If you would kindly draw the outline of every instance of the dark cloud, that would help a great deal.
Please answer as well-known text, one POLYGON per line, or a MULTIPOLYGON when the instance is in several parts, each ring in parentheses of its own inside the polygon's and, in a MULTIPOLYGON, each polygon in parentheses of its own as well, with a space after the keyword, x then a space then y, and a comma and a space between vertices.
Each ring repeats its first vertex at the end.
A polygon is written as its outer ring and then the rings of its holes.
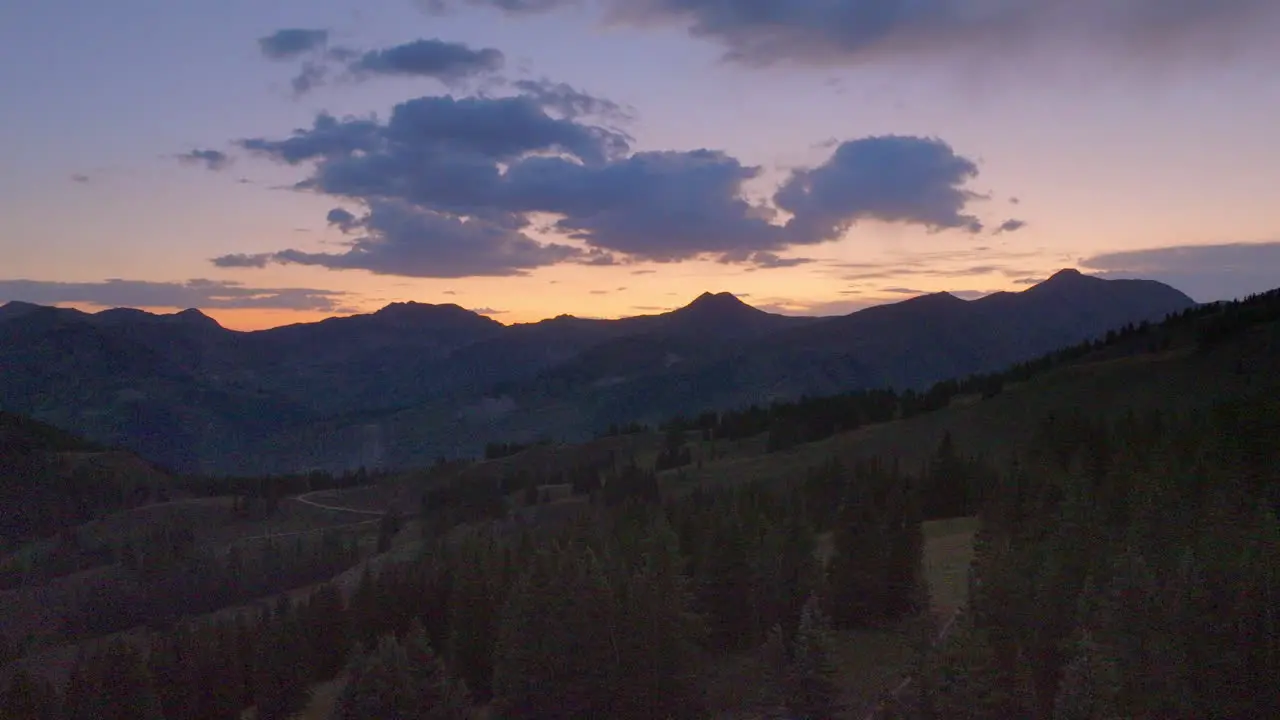
POLYGON ((322 85, 326 82, 330 73, 329 65, 316 61, 306 61, 296 76, 290 82, 295 96, 301 96, 322 85))
POLYGON ((1250 294, 1274 289, 1280 285, 1280 242, 1263 242, 1161 247, 1150 249, 1104 253, 1081 259, 1079 263, 1082 268, 1102 277, 1115 278, 1143 278, 1161 281, 1179 289, 1201 302, 1238 298, 1250 294))
POLYGON ((723 255, 784 248, 785 240, 781 227, 769 223, 774 211, 766 207, 753 205, 742 197, 742 183, 759 175, 760 168, 743 166, 739 161, 719 151, 699 150, 684 152, 641 152, 615 161, 594 166, 575 163, 562 158, 532 157, 512 166, 506 174, 501 200, 510 209, 527 212, 544 212, 562 215, 555 229, 597 248, 621 253, 640 259, 676 262, 703 254, 723 255))
POLYGON ((418 4, 429 12, 436 14, 444 14, 461 5, 468 5, 476 7, 489 7, 513 14, 528 14, 548 11, 562 7, 574 6, 581 4, 582 0, 417 0, 418 4))
POLYGON ((499 309, 495 309, 487 307, 479 307, 477 308, 468 308, 471 312, 482 315, 487 315, 504 314, 509 311, 499 309))
POLYGON ((881 292, 897 294, 916 295, 927 294, 926 291, 911 288, 897 287, 889 287, 887 288, 882 288, 881 292))
POLYGON ((431 77, 447 82, 452 82, 482 73, 497 71, 503 67, 506 58, 502 52, 493 48, 473 49, 462 43, 448 42, 437 39, 421 39, 384 49, 365 52, 349 63, 348 68, 354 75, 359 76, 380 74, 431 77))
POLYGON ((212 261, 216 266, 224 268, 264 268, 272 257, 272 253, 262 253, 250 254, 239 253, 220 256, 212 261))
POLYGON ((363 231, 346 254, 292 251, 218 258, 222 266, 258 267, 267 262, 288 262, 426 276, 457 277, 459 273, 505 275, 557 262, 608 265, 640 261, 673 262, 699 257, 769 269, 807 264, 811 259, 782 257, 784 249, 835 240, 860 220, 875 220, 973 232, 982 225, 966 208, 978 196, 963 187, 978 171, 976 164, 939 139, 896 136, 872 137, 840 143, 825 164, 793 171, 767 204, 747 200, 743 187, 763 172, 717 150, 629 152, 628 138, 615 130, 586 122, 573 111, 549 115, 546 97, 527 94, 505 97, 424 96, 397 104, 387 120, 319 114, 311 126, 283 138, 248 138, 236 143, 252 153, 290 165, 311 163, 311 172, 294 187, 361 204, 369 213, 360 219, 346 209, 329 214, 329 222, 348 232, 363 231), (574 246, 533 241, 527 234, 539 214, 556 218, 546 229, 578 243, 574 246), (792 216, 785 223, 776 222, 779 208, 792 216), (450 251, 450 243, 469 243, 469 247, 450 251))
POLYGON ((91 178, 87 175, 79 173, 70 175, 70 179, 74 182, 84 184, 91 182, 91 178))
POLYGON ((269 58, 276 60, 285 60, 295 58, 321 48, 327 43, 329 35, 328 31, 323 29, 313 29, 288 28, 278 30, 270 35, 258 39, 259 46, 263 54, 269 58))
MULTIPOLYGON (((1157 55, 1161 57, 1207 56, 1217 49, 1250 40, 1266 40, 1277 28, 1280 6, 1272 0, 964 0, 795 0, 772 2, 761 0, 604 0, 606 22, 645 25, 667 23, 685 27, 691 35, 723 46, 726 59, 755 66, 787 62, 815 65, 864 64, 902 57, 953 57, 959 54, 982 55, 1006 62, 1020 53, 1046 51, 1068 46, 1122 58, 1157 55)), ((486 5, 512 12, 545 11, 576 4, 575 0, 422 0, 430 10, 441 11, 464 5, 486 5)))
POLYGON ((979 174, 975 161, 956 154, 948 144, 938 139, 903 136, 877 136, 841 143, 827 162, 813 169, 795 171, 775 195, 775 205, 795 216, 788 224, 789 235, 798 243, 813 243, 837 237, 858 220, 866 219, 917 224, 933 229, 963 229, 972 233, 981 229, 980 220, 963 211, 977 196, 962 185, 979 174))
POLYGON ((194 149, 188 152, 177 155, 179 162, 186 164, 199 164, 213 171, 219 171, 229 166, 233 159, 221 151, 209 149, 194 149))
POLYGON ((1005 221, 994 230, 992 234, 999 234, 1015 232, 1026 227, 1027 222, 1017 219, 1010 219, 1005 221))
POLYGON ((347 243, 347 250, 338 253, 310 252, 294 249, 251 255, 230 255, 214 258, 214 264, 221 267, 263 267, 268 263, 310 265, 334 269, 361 269, 377 274, 416 277, 454 278, 474 276, 505 276, 522 274, 531 269, 572 260, 582 255, 581 249, 560 244, 538 242, 515 230, 475 218, 465 219, 428 210, 397 200, 371 200, 369 214, 349 222, 348 232, 363 233, 347 243))
POLYGON ((18 279, 0 281, 0 300, 17 300, 41 304, 82 303, 106 307, 199 308, 227 309, 236 308, 313 310, 332 311, 340 307, 347 294, 339 291, 304 288, 263 288, 246 286, 236 282, 195 279, 184 282, 156 282, 118 279, 79 283, 18 279))
POLYGON ((565 118, 594 117, 622 122, 632 121, 636 115, 634 109, 624 107, 613 101, 578 90, 565 83, 554 82, 546 79, 536 80, 523 79, 512 82, 512 86, 525 95, 535 100, 545 109, 565 118))
POLYGON ((654 274, 656 271, 652 269, 640 269, 631 271, 631 275, 643 275, 654 274))
POLYGON ((1039 284, 1048 278, 1042 277, 1025 277, 1023 278, 1017 278, 1012 280, 1013 284, 1018 285, 1024 285, 1029 286, 1039 284))
POLYGON ((358 218, 352 213, 342 208, 334 208, 329 211, 326 217, 326 221, 331 225, 336 226, 344 232, 349 232, 353 229, 358 226, 358 218))
POLYGON ((793 267, 814 262, 812 258, 784 258, 770 252, 756 252, 751 255, 750 261, 756 268, 767 269, 793 267))

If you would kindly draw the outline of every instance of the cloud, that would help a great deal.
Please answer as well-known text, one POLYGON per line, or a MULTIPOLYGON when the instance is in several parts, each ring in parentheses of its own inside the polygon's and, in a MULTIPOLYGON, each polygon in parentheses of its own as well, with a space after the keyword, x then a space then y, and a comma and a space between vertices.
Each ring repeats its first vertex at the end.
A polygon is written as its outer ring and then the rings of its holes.
POLYGON ((322 29, 287 28, 278 30, 270 35, 260 38, 258 42, 262 53, 267 57, 274 60, 285 60, 292 59, 324 47, 328 43, 329 31, 322 29))
POLYGON ((202 164, 208 169, 214 171, 223 170, 231 164, 232 158, 221 151, 209 149, 194 149, 176 156, 180 163, 187 164, 202 164))
POLYGON ((650 269, 640 269, 631 271, 631 275, 647 275, 656 273, 656 270, 650 269))
MULTIPOLYGON (((627 135, 582 119, 594 102, 577 97, 553 116, 545 92, 501 97, 424 96, 398 103, 384 122, 375 116, 338 118, 321 112, 311 126, 282 137, 253 137, 235 142, 251 154, 289 165, 309 165, 308 174, 293 187, 363 206, 363 219, 346 210, 330 212, 328 221, 346 232, 364 231, 343 254, 291 250, 217 258, 223 267, 261 267, 272 261, 426 277, 515 274, 560 261, 603 266, 640 261, 669 262, 706 258, 763 268, 793 267, 812 260, 781 255, 786 249, 837 240, 850 228, 863 220, 912 224, 934 230, 978 231, 982 224, 967 208, 980 197, 964 187, 979 172, 976 164, 939 139, 902 136, 867 137, 840 143, 822 165, 794 170, 766 203, 747 199, 743 187, 763 173, 724 152, 707 149, 631 152, 627 135), (534 241, 525 233, 546 215, 553 219, 546 229, 567 243, 534 241)), ((567 97, 571 87, 550 89, 567 97)))
POLYGON ((764 269, 769 269, 793 267, 814 262, 811 258, 796 257, 790 258, 784 258, 770 252, 764 252, 763 251, 753 253, 750 258, 750 262, 757 268, 764 269))
POLYGON ((1081 267, 1102 277, 1113 278, 1142 278, 1158 280, 1178 288, 1200 302, 1239 298, 1249 294, 1267 291, 1280 286, 1280 242, 1262 242, 1209 245, 1170 246, 1138 250, 1104 253, 1081 259, 1079 263, 1081 267))
POLYGON ((927 291, 910 288, 898 287, 890 287, 886 288, 882 288, 880 291, 895 294, 916 295, 927 294, 927 291))
MULTIPOLYGON (((967 0, 793 0, 786 2, 703 0, 604 0, 606 22, 613 24, 674 25, 685 28, 691 36, 720 45, 726 59, 754 67, 786 62, 818 66, 870 64, 907 57, 954 58, 959 55, 979 55, 1005 62, 1024 54, 1072 47, 1121 59, 1155 55, 1164 58, 1207 55, 1223 47, 1239 46, 1246 40, 1265 40, 1277 29, 1280 7, 1272 0, 967 0)), ((424 0, 428 9, 439 13, 463 5, 486 5, 513 13, 541 12, 574 5, 576 0, 424 0)))
POLYGON ((557 264, 581 256, 581 249, 561 244, 538 242, 511 228, 477 218, 465 219, 440 213, 395 200, 373 200, 366 216, 349 221, 348 231, 363 233, 348 243, 344 252, 313 252, 291 249, 270 253, 228 255, 214 258, 212 262, 219 267, 264 267, 267 263, 317 266, 336 270, 359 269, 382 275, 443 278, 519 275, 538 267, 557 264))
POLYGON ((542 12, 581 4, 582 0, 417 0, 418 4, 429 12, 435 14, 446 14, 462 4, 480 7, 491 7, 512 14, 528 14, 542 12))
POLYGON ((303 288, 263 288, 246 286, 236 282, 195 279, 184 282, 157 282, 117 279, 79 283, 18 279, 0 281, 0 300, 18 300, 41 304, 82 303, 105 307, 182 308, 248 308, 335 311, 347 294, 339 291, 303 288))
POLYGON ((334 208, 327 212, 326 221, 331 225, 337 226, 343 233, 350 232, 359 225, 357 217, 352 213, 342 208, 334 208))
POLYGON ((812 243, 837 237, 856 221, 865 219, 916 224, 936 230, 957 228, 972 232, 980 231, 982 224, 976 217, 963 211, 978 196, 962 186, 980 172, 974 161, 956 154, 948 144, 938 139, 903 136, 877 136, 841 143, 827 162, 813 169, 794 171, 775 196, 776 205, 794 216, 787 226, 791 236, 797 243, 812 243))
POLYGON ((347 67, 356 77, 374 75, 394 75, 432 77, 447 82, 454 82, 477 74, 501 70, 506 59, 502 52, 494 48, 472 49, 465 44, 433 39, 421 39, 383 49, 365 52, 350 62, 347 67))
POLYGON ((999 234, 1015 232, 1026 227, 1027 223, 1025 221, 1017 219, 1010 219, 1005 221, 994 230, 992 234, 999 234))
POLYGON ((635 111, 631 108, 626 108, 613 101, 578 90, 565 83, 555 82, 546 79, 536 80, 523 79, 512 82, 512 86, 528 97, 532 98, 545 109, 551 111, 564 118, 593 117, 627 123, 635 118, 635 111))
POLYGON ((77 173, 71 175, 70 178, 73 182, 84 184, 91 182, 91 178, 85 174, 77 173))
POLYGON ((469 308, 470 312, 482 315, 487 315, 504 314, 508 312, 507 310, 495 309, 487 307, 480 307, 476 308, 469 308))
POLYGON ((315 88, 322 85, 327 81, 330 71, 330 67, 322 62, 312 60, 304 62, 298 74, 290 81, 295 97, 303 95, 315 88))
MULTIPOLYGON (((329 48, 323 53, 316 52, 303 63, 298 73, 290 82, 296 96, 300 96, 324 84, 333 76, 355 83, 382 76, 419 77, 433 78, 452 88, 475 76, 496 73, 505 65, 505 55, 496 48, 474 49, 464 43, 450 42, 439 39, 419 39, 381 49, 363 50, 343 46, 329 48)), ((299 55, 318 50, 323 42, 294 54, 299 55)))

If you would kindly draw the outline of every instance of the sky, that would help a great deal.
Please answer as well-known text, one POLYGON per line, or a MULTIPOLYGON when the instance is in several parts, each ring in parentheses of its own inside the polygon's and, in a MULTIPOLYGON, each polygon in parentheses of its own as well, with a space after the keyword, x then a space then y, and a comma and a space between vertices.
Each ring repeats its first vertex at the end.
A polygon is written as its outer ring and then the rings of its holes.
POLYGON ((231 328, 252 329, 372 310, 391 302, 455 303, 509 324, 557 316, 614 317, 672 310, 706 291, 729 291, 762 309, 793 314, 837 314, 940 290, 967 298, 1026 287, 1066 266, 1104 276, 1165 280, 1202 302, 1280 287, 1280 72, 1280 4, 1270 0, 703 0, 192 0, 46 0, 0 7, 0 298, 94 309, 128 305, 164 313, 196 306, 231 328))

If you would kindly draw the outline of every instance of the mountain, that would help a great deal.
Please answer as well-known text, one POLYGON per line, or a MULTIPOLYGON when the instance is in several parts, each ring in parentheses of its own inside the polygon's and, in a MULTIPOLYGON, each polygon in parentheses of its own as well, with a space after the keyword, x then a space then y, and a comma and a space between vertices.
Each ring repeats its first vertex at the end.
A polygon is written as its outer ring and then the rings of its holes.
POLYGON ((488 441, 586 437, 613 423, 656 421, 674 415, 868 387, 921 388, 941 379, 995 370, 1130 323, 1153 320, 1194 305, 1189 297, 1159 282, 1102 279, 1064 271, 1020 293, 998 293, 970 302, 942 292, 837 317, 791 317, 761 311, 729 293, 704 293, 684 307, 666 313, 608 320, 565 317, 508 326, 454 305, 395 303, 376 312, 252 332, 229 331, 194 309, 166 316, 121 308, 94 314, 13 302, 0 309, 0 406, 75 430, 94 440, 135 450, 175 470, 210 472, 283 472, 311 467, 396 466, 477 453, 488 441))
POLYGON ((75 525, 102 514, 148 502, 164 496, 171 481, 166 475, 131 453, 106 448, 60 429, 27 417, 0 411, 0 549, 16 541, 49 535, 59 529, 75 525))

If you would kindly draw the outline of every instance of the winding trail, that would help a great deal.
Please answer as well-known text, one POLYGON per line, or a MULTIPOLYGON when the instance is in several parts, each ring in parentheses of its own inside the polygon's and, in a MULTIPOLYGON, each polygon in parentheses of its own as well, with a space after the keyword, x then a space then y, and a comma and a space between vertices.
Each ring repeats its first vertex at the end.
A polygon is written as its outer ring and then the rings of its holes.
POLYGON ((385 511, 377 511, 338 506, 331 505, 315 502, 309 497, 315 495, 332 491, 328 490, 320 490, 306 493, 293 497, 292 499, 309 506, 325 510, 346 512, 364 515, 373 515, 380 516, 385 515, 385 511))
POLYGON ((283 538, 351 528, 378 523, 385 512, 331 505, 314 501, 309 497, 321 493, 332 492, 329 490, 318 490, 285 499, 297 501, 308 506, 323 510, 369 516, 378 516, 377 518, 340 525, 279 533, 269 533, 237 539, 237 542, 283 538))

